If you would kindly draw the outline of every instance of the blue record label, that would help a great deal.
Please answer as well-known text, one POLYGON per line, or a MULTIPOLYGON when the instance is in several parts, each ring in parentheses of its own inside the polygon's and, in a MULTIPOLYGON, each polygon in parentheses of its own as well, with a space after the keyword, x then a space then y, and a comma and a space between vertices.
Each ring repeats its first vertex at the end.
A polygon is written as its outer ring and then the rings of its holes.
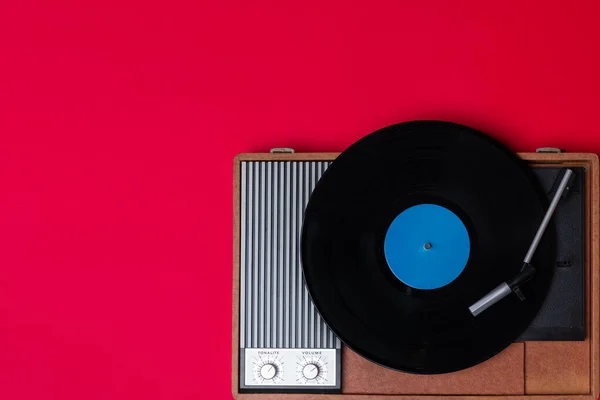
POLYGON ((435 289, 445 286, 453 281, 461 274, 468 262, 470 251, 470 242, 467 230, 461 219, 451 211, 444 207, 432 204, 419 204, 411 207, 403 211, 393 220, 386 233, 384 244, 384 250, 387 263, 393 274, 401 281, 411 287, 418 289, 435 289))

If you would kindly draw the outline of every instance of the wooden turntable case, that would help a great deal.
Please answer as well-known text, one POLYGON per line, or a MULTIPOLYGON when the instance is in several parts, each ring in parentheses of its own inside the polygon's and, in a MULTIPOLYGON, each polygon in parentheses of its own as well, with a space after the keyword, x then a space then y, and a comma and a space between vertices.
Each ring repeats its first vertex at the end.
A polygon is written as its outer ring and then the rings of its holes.
POLYGON ((236 156, 234 163, 233 273, 232 346, 232 394, 238 400, 291 400, 295 399, 318 400, 389 400, 393 399, 432 400, 442 397, 446 399, 519 399, 532 398, 557 399, 600 399, 599 306, 600 275, 599 220, 599 167, 597 155, 586 153, 517 153, 521 158, 536 166, 560 166, 585 167, 587 171, 585 178, 586 193, 585 210, 586 232, 585 236, 586 304, 586 340, 578 342, 515 342, 498 355, 483 363, 462 371, 439 375, 414 375, 391 370, 374 364, 346 348, 342 349, 342 394, 318 394, 238 393, 239 331, 240 167, 241 161, 330 161, 335 159, 339 153, 247 153, 236 156))

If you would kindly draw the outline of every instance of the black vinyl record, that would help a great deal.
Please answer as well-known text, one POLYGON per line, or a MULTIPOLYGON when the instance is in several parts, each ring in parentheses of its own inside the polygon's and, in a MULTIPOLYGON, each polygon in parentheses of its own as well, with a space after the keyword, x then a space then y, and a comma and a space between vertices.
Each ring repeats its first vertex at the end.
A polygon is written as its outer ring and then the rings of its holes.
POLYGON ((533 279, 522 286, 524 302, 513 293, 475 318, 468 307, 503 282, 511 279, 520 271, 523 259, 545 213, 547 201, 526 163, 490 137, 462 125, 436 121, 415 121, 393 125, 366 136, 339 155, 316 185, 305 211, 301 250, 305 281, 315 306, 328 325, 348 347, 373 362, 401 371, 425 374, 444 373, 467 368, 491 358, 517 339, 533 320, 542 304, 553 278, 555 233, 553 225, 549 226, 531 262, 537 271, 533 279), (430 244, 427 240, 413 254, 414 242, 428 235, 435 237, 430 244), (395 223, 401 235, 394 236, 395 223), (421 258, 429 260, 420 265, 421 258))

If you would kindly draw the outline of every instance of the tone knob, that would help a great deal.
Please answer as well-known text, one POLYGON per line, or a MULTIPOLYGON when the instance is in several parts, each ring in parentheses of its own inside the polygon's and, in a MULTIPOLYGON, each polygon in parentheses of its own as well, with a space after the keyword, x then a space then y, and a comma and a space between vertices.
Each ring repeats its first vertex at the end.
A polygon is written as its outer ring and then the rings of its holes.
POLYGON ((277 376, 278 368, 275 364, 271 363, 268 363, 263 365, 260 369, 260 374, 262 378, 266 380, 270 380, 276 377, 277 376))
POLYGON ((308 380, 312 380, 318 377, 319 375, 320 370, 318 365, 314 363, 309 363, 303 367, 302 372, 303 376, 308 380))

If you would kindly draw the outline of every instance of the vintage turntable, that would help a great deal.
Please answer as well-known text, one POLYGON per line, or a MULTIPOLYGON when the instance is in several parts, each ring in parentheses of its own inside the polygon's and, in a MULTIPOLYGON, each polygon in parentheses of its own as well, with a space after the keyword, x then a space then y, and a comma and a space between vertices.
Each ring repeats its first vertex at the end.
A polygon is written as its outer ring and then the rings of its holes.
POLYGON ((563 152, 547 148, 535 153, 513 154, 488 137, 464 126, 436 121, 416 121, 387 127, 366 137, 342 153, 295 153, 289 149, 275 149, 269 153, 250 153, 237 156, 234 163, 234 248, 232 393, 238 399, 332 398, 367 399, 454 397, 484 398, 493 397, 597 398, 600 393, 598 315, 598 158, 592 154, 563 152), (546 231, 536 235, 544 221, 549 222, 546 231))

